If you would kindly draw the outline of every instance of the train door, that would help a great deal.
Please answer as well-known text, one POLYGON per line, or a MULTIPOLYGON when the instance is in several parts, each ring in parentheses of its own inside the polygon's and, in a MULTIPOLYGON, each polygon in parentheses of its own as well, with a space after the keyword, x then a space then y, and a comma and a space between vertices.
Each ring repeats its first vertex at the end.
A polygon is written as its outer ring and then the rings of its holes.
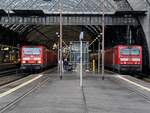
POLYGON ((113 71, 115 71, 115 52, 113 48, 113 71))
POLYGON ((45 63, 45 68, 48 64, 48 53, 46 49, 44 47, 44 55, 45 59, 44 57, 45 63))

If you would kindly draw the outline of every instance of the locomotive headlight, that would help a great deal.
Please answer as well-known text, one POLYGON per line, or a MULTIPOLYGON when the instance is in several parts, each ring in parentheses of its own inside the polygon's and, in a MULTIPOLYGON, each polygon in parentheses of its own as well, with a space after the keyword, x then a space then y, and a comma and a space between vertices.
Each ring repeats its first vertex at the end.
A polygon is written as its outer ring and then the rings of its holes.
POLYGON ((128 58, 120 58, 120 61, 128 61, 128 58))
POLYGON ((26 63, 26 61, 22 61, 22 63, 26 63))
POLYGON ((140 58, 132 58, 132 61, 140 61, 140 58))
POLYGON ((41 62, 42 61, 38 61, 39 65, 41 62))

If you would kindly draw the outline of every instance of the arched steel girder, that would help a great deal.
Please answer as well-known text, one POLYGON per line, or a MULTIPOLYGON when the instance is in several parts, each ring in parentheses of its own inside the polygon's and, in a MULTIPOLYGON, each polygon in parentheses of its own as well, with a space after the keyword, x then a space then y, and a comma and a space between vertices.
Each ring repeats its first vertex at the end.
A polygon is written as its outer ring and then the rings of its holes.
MULTIPOLYGON (((36 30, 37 30, 38 33, 38 29, 40 34, 40 30, 43 29, 44 26, 40 25, 22 25, 12 24, 10 25, 1 25, 4 27, 8 27, 6 28, 12 30, 10 31, 18 32, 18 34, 20 34, 21 39, 24 40, 28 40, 27 37, 27 35, 36 30)), ((100 32, 100 27, 98 26, 94 26, 93 24, 93 26, 77 26, 80 27, 80 30, 82 30, 82 27, 83 27, 85 32, 87 32, 90 36, 94 38, 94 37, 98 36, 98 35, 100 32)), ((74 30, 77 28, 73 29, 70 31, 71 33, 71 31, 76 32, 78 33, 79 31, 79 28, 78 30, 74 30)), ((50 35, 53 37, 55 37, 55 35, 53 32, 54 35, 50 35)), ((55 31, 59 31, 59 29, 58 29, 55 31)), ((66 33, 70 33, 68 32, 66 31, 66 33)), ((53 29, 55 30, 55 28, 53 29)))
POLYGON ((31 25, 17 24, 3 24, 0 26, 2 26, 12 31, 16 32, 20 34, 22 34, 28 31, 32 31, 32 28, 34 28, 30 26, 34 26, 39 27, 36 25, 31 25))
POLYGON ((85 26, 84 27, 90 31, 93 35, 94 36, 98 36, 100 32, 99 28, 100 29, 98 26, 93 26, 95 25, 91 26, 87 25, 85 26))
POLYGON ((146 0, 149 5, 150 5, 150 0, 146 0))
POLYGON ((6 28, 7 28, 12 31, 20 33, 18 32, 22 31, 22 29, 23 29, 29 26, 30 25, 26 25, 12 24, 3 24, 2 26, 6 28))
POLYGON ((94 30, 95 30, 97 34, 98 36, 101 32, 102 31, 100 26, 96 25, 93 25, 94 30))
MULTIPOLYGON (((37 25, 20 25, 15 24, 11 25, 1 25, 15 32, 18 32, 20 34, 26 34, 27 35, 28 34, 36 29, 41 29, 39 28, 43 26, 37 25)), ((90 32, 92 36, 93 35, 98 35, 99 31, 98 29, 100 28, 97 26, 84 26, 86 30, 90 32)))
POLYGON ((21 29, 23 25, 16 25, 12 30, 16 32, 17 32, 21 29))
POLYGON ((24 35, 25 38, 30 32, 34 31, 34 28, 38 28, 37 29, 41 27, 40 25, 28 25, 28 27, 27 27, 22 30, 21 30, 20 34, 24 35))
MULTIPOLYGON (((32 31, 36 31, 37 30, 41 32, 42 30, 43 34, 45 32, 50 32, 48 33, 52 32, 54 37, 56 37, 56 32, 59 32, 59 26, 41 26, 38 28, 37 28, 33 26, 35 28, 32 28, 33 30, 29 32, 28 33, 28 34, 32 32, 32 31)), ((84 26, 63 26, 63 34, 67 33, 66 32, 72 35, 69 36, 74 35, 71 33, 76 33, 74 32, 78 33, 79 36, 81 30, 83 30, 82 28, 84 26)), ((84 32, 85 31, 89 33, 89 30, 88 29, 84 29, 84 32)))
MULTIPOLYGON (((59 38, 58 37, 56 34, 56 32, 59 32, 59 26, 42 26, 38 29, 34 28, 33 32, 29 33, 29 36, 28 34, 26 39, 35 42, 33 41, 38 42, 40 42, 37 40, 41 40, 41 44, 42 42, 42 45, 44 40, 44 44, 47 45, 53 45, 54 42, 57 43, 59 38), (45 37, 44 35, 46 35, 46 37, 47 37, 49 38, 44 38, 45 37)), ((69 43, 69 41, 78 41, 79 39, 79 35, 81 30, 83 30, 83 27, 84 26, 63 26, 63 41, 65 41, 68 45, 69 43)), ((93 37, 89 34, 90 33, 86 31, 87 33, 85 33, 85 38, 83 39, 88 40, 89 40, 93 37)), ((85 32, 85 28, 84 30, 85 32)))
POLYGON ((24 33, 22 32, 26 32, 24 31, 31 25, 25 25, 20 31, 19 29, 19 34, 24 33))

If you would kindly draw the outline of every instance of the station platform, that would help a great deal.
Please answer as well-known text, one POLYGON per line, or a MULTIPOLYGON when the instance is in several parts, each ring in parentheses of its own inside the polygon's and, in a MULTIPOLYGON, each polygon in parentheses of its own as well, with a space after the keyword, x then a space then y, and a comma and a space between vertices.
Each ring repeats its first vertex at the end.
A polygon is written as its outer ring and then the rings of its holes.
MULTIPOLYGON (((30 83, 23 86, 13 91, 9 94, 0 97, 0 112, 13 113, 150 113, 150 92, 148 89, 150 88, 150 84, 139 80, 134 79, 125 75, 120 75, 112 74, 108 73, 104 75, 106 79, 102 80, 102 75, 91 73, 84 73, 83 82, 83 87, 80 87, 79 82, 79 74, 72 72, 67 72, 63 73, 63 77, 61 81, 58 72, 52 71, 48 71, 39 75, 32 75, 24 80, 23 83, 27 80, 32 79, 36 77, 40 77, 30 83), (143 88, 141 87, 126 81, 126 79, 141 85, 143 88), (125 78, 124 81, 121 77, 125 78)), ((1 93, 5 93, 6 89, 12 90, 11 89, 16 87, 22 83, 18 82, 13 85, 7 86, 3 91, 1 87, 1 93)))

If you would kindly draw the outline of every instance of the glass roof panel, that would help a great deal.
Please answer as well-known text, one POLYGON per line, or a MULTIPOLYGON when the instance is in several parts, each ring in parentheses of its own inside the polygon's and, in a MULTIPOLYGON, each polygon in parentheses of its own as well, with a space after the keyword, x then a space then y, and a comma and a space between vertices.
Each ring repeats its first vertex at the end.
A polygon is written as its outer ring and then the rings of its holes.
MULTIPOLYGON (((128 1, 133 9, 136 11, 140 11, 138 10, 142 11, 146 11, 147 9, 147 5, 145 1, 146 0, 128 0, 128 1)), ((149 1, 150 1, 150 0, 149 0, 149 1)))
MULTIPOLYGON (((98 12, 102 11, 102 5, 104 4, 104 11, 107 12, 115 12, 117 7, 114 1, 112 0, 105 0, 105 1, 103 4, 103 0, 63 0, 63 12, 98 12)), ((61 0, 0 0, 0 8, 6 10, 18 9, 21 10, 21 9, 24 10, 43 10, 45 12, 58 12, 59 10, 59 1, 61 0)))

